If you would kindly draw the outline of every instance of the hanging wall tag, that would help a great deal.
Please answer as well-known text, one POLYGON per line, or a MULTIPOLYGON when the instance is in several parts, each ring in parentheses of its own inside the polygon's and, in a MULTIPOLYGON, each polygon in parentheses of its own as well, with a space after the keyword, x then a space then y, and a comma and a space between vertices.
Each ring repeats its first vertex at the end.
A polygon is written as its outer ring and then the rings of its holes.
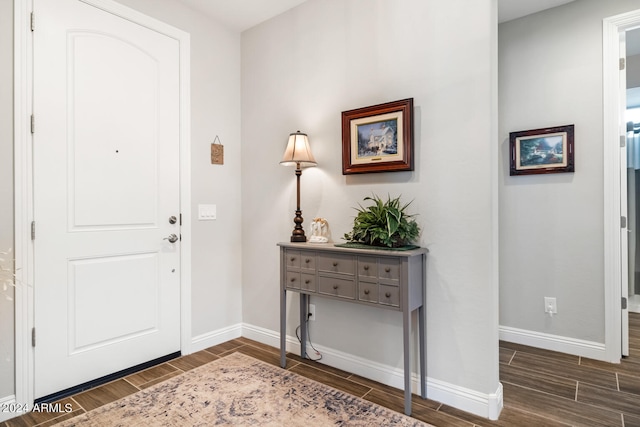
POLYGON ((220 141, 219 137, 216 134, 214 141, 211 145, 211 163, 220 165, 224 164, 224 148, 220 141), (216 143, 217 140, 217 145, 216 143))

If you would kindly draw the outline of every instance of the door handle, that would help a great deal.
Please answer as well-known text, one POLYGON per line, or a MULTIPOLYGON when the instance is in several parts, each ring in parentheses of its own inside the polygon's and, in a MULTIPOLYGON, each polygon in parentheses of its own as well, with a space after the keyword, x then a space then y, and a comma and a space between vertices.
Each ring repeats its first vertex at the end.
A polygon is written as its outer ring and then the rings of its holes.
POLYGON ((168 237, 164 238, 163 239, 163 240, 167 240, 171 243, 175 243, 179 239, 177 235, 175 234, 170 234, 168 237))

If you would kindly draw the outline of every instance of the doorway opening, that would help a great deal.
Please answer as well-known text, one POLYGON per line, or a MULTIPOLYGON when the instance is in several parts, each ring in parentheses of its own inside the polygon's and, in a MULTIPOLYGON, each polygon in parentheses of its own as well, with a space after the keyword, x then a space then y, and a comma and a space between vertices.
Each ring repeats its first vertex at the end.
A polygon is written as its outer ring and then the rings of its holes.
POLYGON ((626 41, 626 108, 624 118, 626 123, 627 167, 627 207, 628 229, 628 311, 640 313, 640 180, 640 29, 627 30, 625 35, 626 41))

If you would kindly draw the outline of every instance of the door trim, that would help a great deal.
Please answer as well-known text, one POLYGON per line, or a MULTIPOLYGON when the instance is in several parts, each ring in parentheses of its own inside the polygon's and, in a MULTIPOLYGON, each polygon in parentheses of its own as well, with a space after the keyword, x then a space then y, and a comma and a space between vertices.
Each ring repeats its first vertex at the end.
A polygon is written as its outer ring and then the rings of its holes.
POLYGON ((32 56, 31 33, 28 25, 32 4, 30 0, 14 0, 14 233, 16 280, 23 285, 15 287, 15 401, 21 405, 32 403, 34 398, 34 357, 34 353, 29 341, 29 332, 33 326, 34 312, 33 288, 27 284, 33 283, 33 255, 32 246, 27 229, 33 218, 32 187, 31 141, 29 119, 32 109, 32 56))
MULTIPOLYGON (((30 24, 30 15, 33 10, 33 0, 14 0, 14 134, 15 166, 14 179, 15 205, 14 220, 16 277, 23 286, 18 286, 15 293, 16 387, 15 399, 17 403, 32 405, 34 398, 34 349, 31 345, 30 332, 34 325, 34 298, 33 287, 27 284, 34 283, 34 249, 30 234, 30 225, 33 220, 32 143, 30 117, 32 113, 33 60, 32 35, 30 24)), ((182 354, 191 354, 191 219, 190 86, 190 34, 111 0, 78 0, 175 39, 179 43, 180 79, 179 95, 180 135, 180 210, 182 215, 181 238, 181 259, 180 346, 182 354)))
POLYGON ((620 80, 619 71, 620 45, 619 36, 620 32, 640 26, 640 10, 626 13, 603 19, 603 137, 604 145, 603 156, 604 178, 604 274, 605 318, 605 350, 607 361, 616 363, 620 361, 622 349, 622 319, 621 296, 622 269, 620 225, 621 207, 621 186, 620 182, 621 170, 619 137, 626 134, 626 130, 621 128, 620 119, 620 101, 619 96, 620 80))

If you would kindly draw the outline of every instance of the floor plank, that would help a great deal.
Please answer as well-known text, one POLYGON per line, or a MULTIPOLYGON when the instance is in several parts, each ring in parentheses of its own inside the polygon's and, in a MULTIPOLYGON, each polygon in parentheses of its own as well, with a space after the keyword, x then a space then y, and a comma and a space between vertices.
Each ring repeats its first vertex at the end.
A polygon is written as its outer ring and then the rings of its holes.
POLYGON ((520 368, 516 366, 506 366, 502 365, 500 371, 500 381, 503 383, 507 382, 522 387, 536 390, 567 399, 574 399, 576 394, 577 381, 556 376, 542 377, 535 371, 520 368))
POLYGON ((587 403, 593 406, 618 411, 625 414, 636 416, 640 416, 640 400, 637 395, 599 387, 588 384, 581 384, 578 386, 577 401, 583 403, 587 403))
POLYGON ((211 361, 218 359, 218 357, 208 352, 203 350, 195 353, 177 358, 167 362, 174 367, 186 372, 187 371, 195 368, 211 361))
POLYGON ((168 363, 164 363, 125 377, 126 380, 134 386, 140 388, 145 388, 145 385, 156 381, 159 379, 166 379, 173 375, 183 372, 175 367, 168 363))
POLYGON ((597 385, 608 388, 617 389, 617 381, 615 372, 610 372, 600 369, 596 369, 582 365, 578 365, 577 357, 575 363, 541 356, 520 351, 516 353, 509 366, 513 366, 528 370, 542 378, 558 378, 573 379, 579 381, 597 385))
POLYGON ((362 397, 372 390, 371 388, 349 380, 345 378, 331 374, 325 371, 320 370, 304 364, 298 364, 298 365, 290 369, 290 371, 322 383, 334 388, 348 393, 358 397, 362 397))
POLYGON ((89 411, 139 391, 140 390, 123 379, 119 379, 90 390, 83 392, 73 396, 72 397, 84 410, 89 411))
POLYGON ((544 414, 546 418, 560 422, 564 422, 576 426, 586 426, 593 427, 600 426, 605 427, 622 426, 622 413, 597 407, 567 399, 560 398, 546 393, 521 387, 507 383, 503 384, 506 403, 509 407, 514 407, 523 411, 540 414, 544 414))
POLYGON ((618 374, 619 388, 620 391, 633 394, 640 400, 640 367, 636 373, 636 376, 624 374, 618 374))

